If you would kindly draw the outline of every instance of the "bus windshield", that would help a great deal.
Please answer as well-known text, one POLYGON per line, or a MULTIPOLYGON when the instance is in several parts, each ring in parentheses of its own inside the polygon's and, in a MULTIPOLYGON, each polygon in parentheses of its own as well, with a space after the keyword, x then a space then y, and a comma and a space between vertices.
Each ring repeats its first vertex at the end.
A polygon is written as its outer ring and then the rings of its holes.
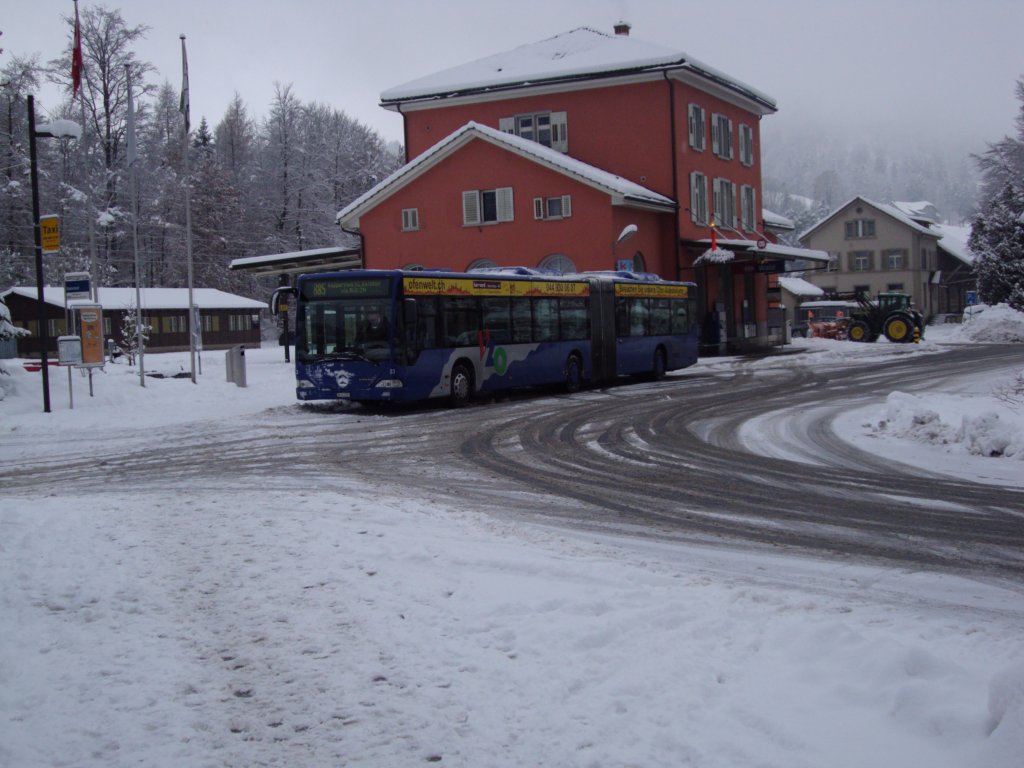
POLYGON ((305 362, 324 360, 363 360, 378 362, 390 358, 392 321, 391 314, 391 284, 388 280, 375 279, 371 280, 321 280, 305 282, 302 289, 304 301, 299 303, 298 332, 296 359, 305 362))

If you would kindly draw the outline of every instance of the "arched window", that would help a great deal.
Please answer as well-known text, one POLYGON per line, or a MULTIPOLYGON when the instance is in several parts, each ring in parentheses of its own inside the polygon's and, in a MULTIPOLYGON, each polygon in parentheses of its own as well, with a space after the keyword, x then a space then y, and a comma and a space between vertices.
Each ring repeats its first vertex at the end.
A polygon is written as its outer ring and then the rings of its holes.
POLYGON ((423 264, 417 263, 411 263, 402 267, 403 270, 408 271, 423 271, 425 268, 423 264))
POLYGON ((637 251, 634 255, 633 260, 633 272, 643 273, 647 271, 643 254, 641 251, 637 251))
POLYGON ((565 274, 571 274, 577 272, 576 266, 570 258, 561 254, 553 254, 544 258, 539 264, 539 268, 553 271, 565 274))
POLYGON ((487 259, 477 259, 469 264, 466 270, 481 269, 487 269, 496 268, 497 264, 493 260, 487 259))

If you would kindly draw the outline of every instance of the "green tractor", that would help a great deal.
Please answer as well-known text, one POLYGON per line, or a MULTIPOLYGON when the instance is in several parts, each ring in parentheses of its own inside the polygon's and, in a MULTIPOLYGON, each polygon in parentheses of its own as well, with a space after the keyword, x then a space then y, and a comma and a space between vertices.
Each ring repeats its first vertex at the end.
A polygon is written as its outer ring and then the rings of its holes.
POLYGON ((858 292, 852 297, 859 303, 859 308, 853 311, 846 332, 847 338, 853 341, 864 342, 874 342, 882 333, 890 342, 907 343, 920 339, 924 334, 924 317, 912 304, 909 294, 891 291, 879 293, 877 300, 873 301, 858 292))

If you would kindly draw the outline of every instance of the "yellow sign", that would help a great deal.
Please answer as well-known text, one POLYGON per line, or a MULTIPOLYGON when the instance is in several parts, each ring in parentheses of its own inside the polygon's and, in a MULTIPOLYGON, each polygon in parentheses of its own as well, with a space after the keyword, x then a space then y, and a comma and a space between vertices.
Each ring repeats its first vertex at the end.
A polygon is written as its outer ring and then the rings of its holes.
POLYGON ((41 234, 42 249, 43 253, 52 253, 60 251, 60 223, 59 216, 55 215, 40 216, 39 223, 41 234))
POLYGON ((688 286, 684 285, 641 283, 615 283, 615 296, 630 297, 661 298, 688 298, 688 286))

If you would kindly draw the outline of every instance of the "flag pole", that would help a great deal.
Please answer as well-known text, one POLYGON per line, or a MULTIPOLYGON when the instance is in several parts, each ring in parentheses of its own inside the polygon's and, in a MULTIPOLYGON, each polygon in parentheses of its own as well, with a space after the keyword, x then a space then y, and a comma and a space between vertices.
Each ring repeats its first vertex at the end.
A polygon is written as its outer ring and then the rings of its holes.
POLYGON ((182 33, 180 37, 182 49, 182 69, 183 75, 180 108, 184 118, 183 125, 184 186, 185 198, 186 237, 189 337, 191 372, 191 380, 194 385, 197 381, 196 372, 196 324, 198 319, 194 309, 192 232, 191 227, 190 194, 189 147, 190 116, 188 72, 185 40, 186 36, 182 33))
POLYGON ((140 386, 145 387, 144 362, 144 335, 142 329, 141 272, 138 243, 138 198, 136 164, 137 157, 134 112, 129 64, 125 64, 128 109, 127 122, 127 158, 130 174, 130 179, 135 280, 136 308, 136 342, 138 347, 140 386))

